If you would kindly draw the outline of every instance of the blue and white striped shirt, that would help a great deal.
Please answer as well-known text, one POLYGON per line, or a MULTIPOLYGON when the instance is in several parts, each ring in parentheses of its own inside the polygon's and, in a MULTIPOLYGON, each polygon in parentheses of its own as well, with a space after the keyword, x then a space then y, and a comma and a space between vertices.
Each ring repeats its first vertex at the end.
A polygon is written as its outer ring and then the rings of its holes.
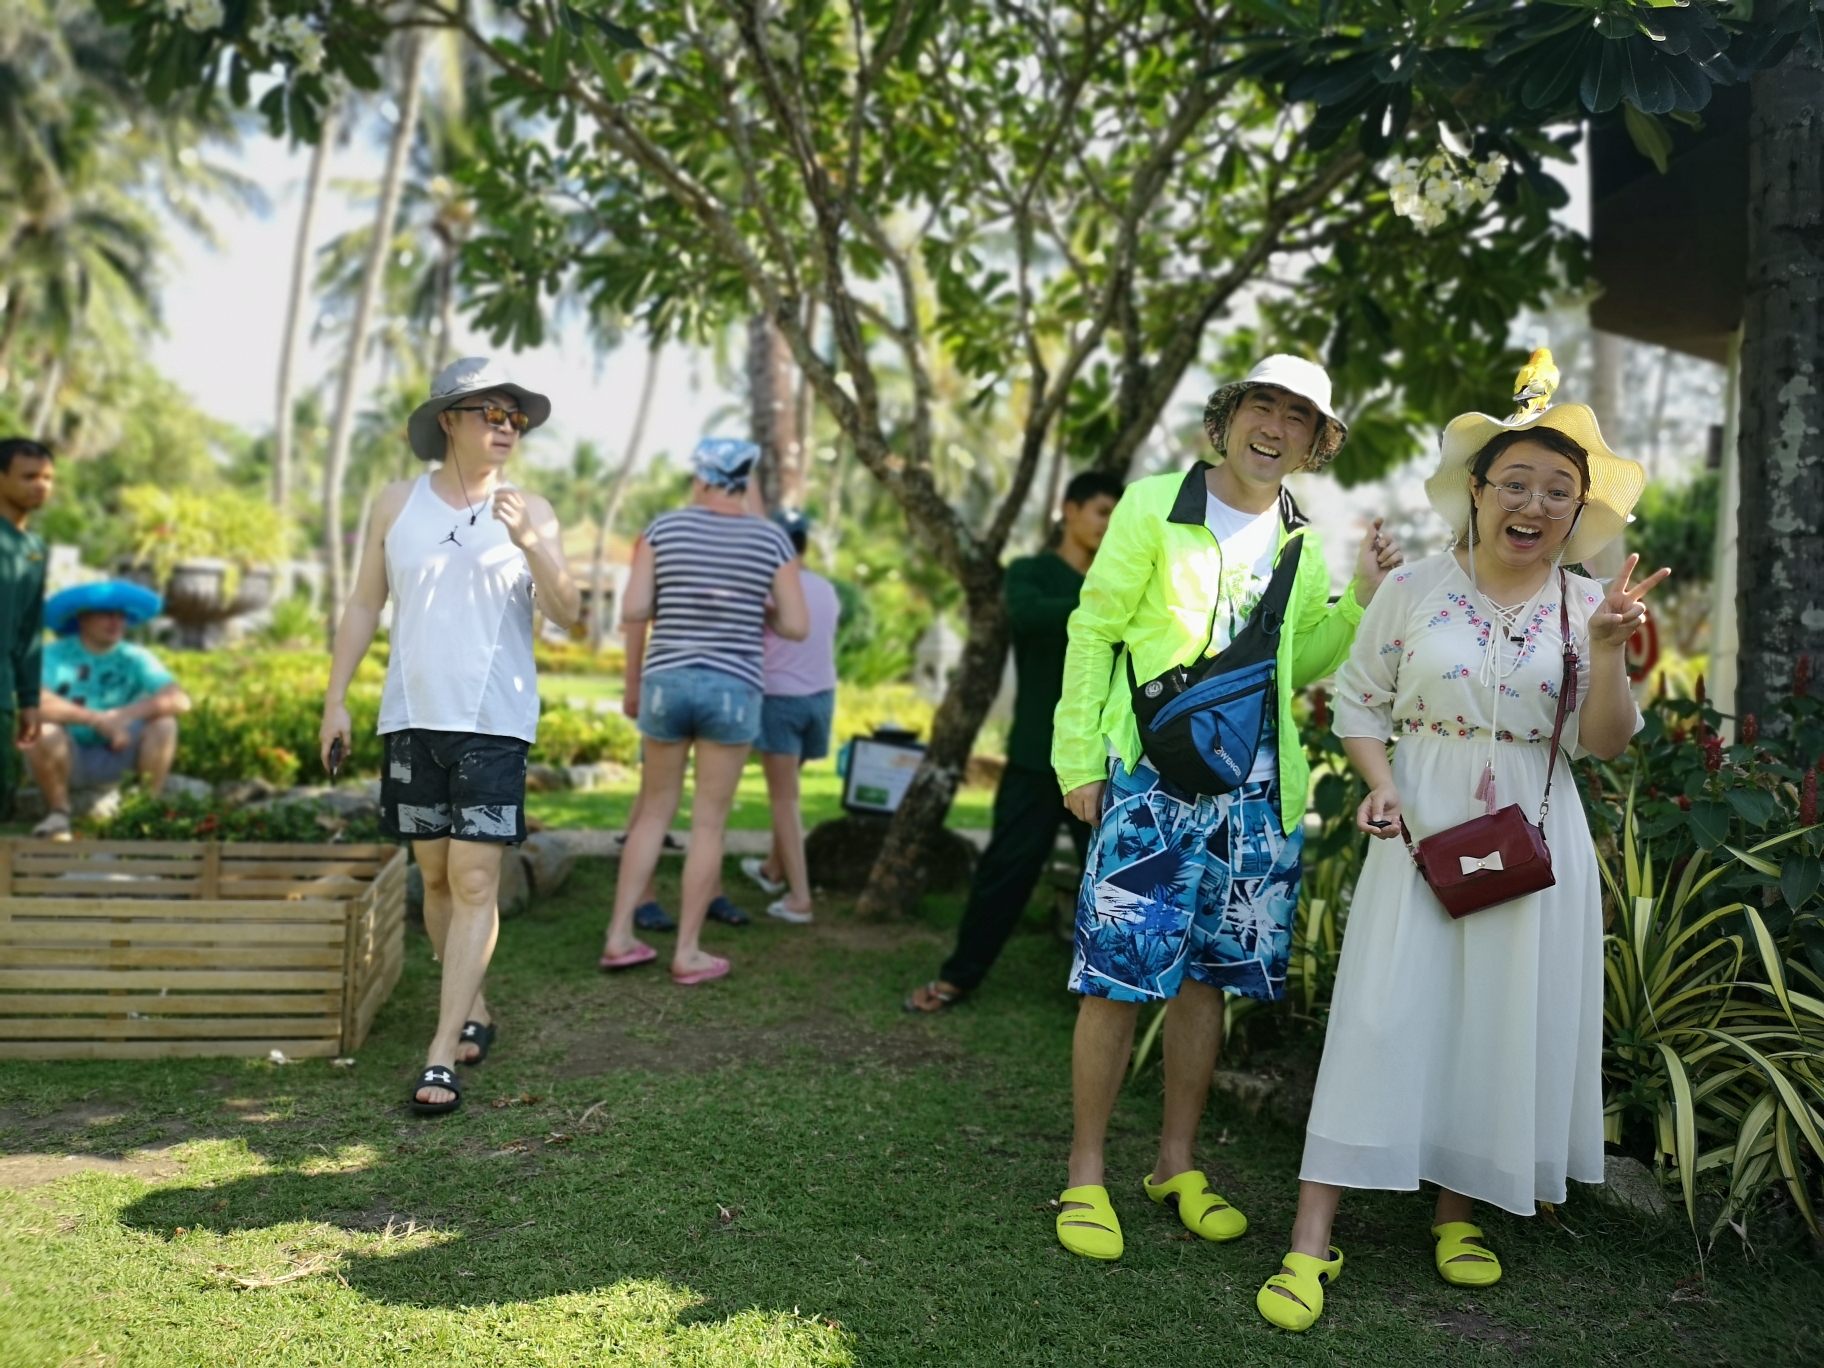
POLYGON ((642 668, 643 676, 667 669, 697 666, 732 674, 759 689, 763 688, 763 631, 765 606, 777 568, 795 558, 795 551, 787 535, 771 521, 751 515, 723 515, 695 505, 659 515, 644 535, 654 554, 656 577, 655 617, 642 668))

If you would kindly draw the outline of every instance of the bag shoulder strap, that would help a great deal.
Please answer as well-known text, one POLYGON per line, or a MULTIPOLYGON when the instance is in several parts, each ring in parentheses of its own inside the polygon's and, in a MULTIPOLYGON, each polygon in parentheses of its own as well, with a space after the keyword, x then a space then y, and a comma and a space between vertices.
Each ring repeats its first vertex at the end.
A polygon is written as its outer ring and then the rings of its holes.
POLYGON ((1560 567, 1560 621, 1563 656, 1563 671, 1551 744, 1551 756, 1548 766, 1548 774, 1539 815, 1539 826, 1543 827, 1549 808, 1550 793, 1563 732, 1567 716, 1577 706, 1577 676, 1579 658, 1568 617, 1568 581, 1565 571, 1560 567))

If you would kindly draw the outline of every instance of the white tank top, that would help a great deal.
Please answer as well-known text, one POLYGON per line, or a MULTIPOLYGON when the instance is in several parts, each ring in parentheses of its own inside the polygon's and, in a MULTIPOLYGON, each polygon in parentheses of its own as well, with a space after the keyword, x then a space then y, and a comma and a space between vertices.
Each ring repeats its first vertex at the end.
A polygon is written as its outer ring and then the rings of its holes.
POLYGON ((529 565, 487 503, 479 503, 473 525, 468 511, 451 508, 431 488, 429 474, 419 477, 384 542, 387 576, 394 607, 390 657, 377 727, 380 734, 416 729, 498 735, 535 742, 539 710, 534 664, 532 580, 529 565))

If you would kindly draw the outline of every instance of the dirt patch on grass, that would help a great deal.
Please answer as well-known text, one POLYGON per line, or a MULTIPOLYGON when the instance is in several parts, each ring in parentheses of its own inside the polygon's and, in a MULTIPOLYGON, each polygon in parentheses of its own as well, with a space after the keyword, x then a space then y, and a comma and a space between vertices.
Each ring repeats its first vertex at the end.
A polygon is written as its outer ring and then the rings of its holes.
POLYGON ((22 1190, 45 1185, 82 1172, 100 1172, 130 1176, 151 1182, 175 1176, 182 1172, 182 1163, 169 1153, 173 1146, 140 1151, 131 1156, 119 1158, 82 1154, 0 1154, 0 1187, 22 1190))
POLYGON ((877 1070, 904 1071, 932 1064, 958 1066, 964 1057, 960 1048, 920 1033, 885 1034, 858 1027, 829 1015, 759 1027, 685 1024, 674 1027, 648 1026, 574 1033, 563 1040, 558 1076, 567 1079, 597 1076, 613 1072, 706 1073, 741 1065, 778 1066, 799 1055, 826 1064, 845 1064, 877 1070))
POLYGON ((1500 1345, 1517 1352, 1524 1350, 1531 1343, 1527 1336, 1473 1307, 1465 1307, 1442 1314, 1433 1322, 1436 1327, 1451 1333, 1464 1340, 1500 1345))
POLYGON ((19 1107, 0 1108, 0 1134, 18 1132, 34 1140, 42 1137, 80 1135, 93 1127, 114 1125, 130 1117, 136 1108, 130 1103, 96 1100, 85 1100, 33 1117, 19 1107))

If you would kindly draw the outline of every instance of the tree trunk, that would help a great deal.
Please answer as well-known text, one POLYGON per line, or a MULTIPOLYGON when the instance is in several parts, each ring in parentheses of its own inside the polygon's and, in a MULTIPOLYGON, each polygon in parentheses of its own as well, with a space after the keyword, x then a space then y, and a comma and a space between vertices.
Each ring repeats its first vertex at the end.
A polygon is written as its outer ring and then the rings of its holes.
POLYGON ((592 651, 600 652, 606 627, 602 610, 607 544, 626 492, 632 470, 642 445, 656 383, 662 343, 655 335, 649 341, 642 385, 632 428, 608 498, 597 526, 591 569, 590 643, 592 651))
POLYGON ((43 441, 49 432, 55 412, 57 395, 62 386, 65 366, 61 355, 53 353, 50 357, 44 371, 34 414, 30 424, 31 435, 34 440, 43 441))
POLYGON ((777 325, 765 314, 757 314, 749 320, 747 364, 751 435, 763 453, 759 471, 762 494, 769 510, 785 507, 803 508, 805 489, 803 446, 798 429, 798 406, 793 379, 793 366, 789 348, 777 325))
POLYGON ((319 137, 312 153, 299 220, 276 391, 272 500, 281 517, 288 515, 295 439, 294 391, 306 302, 310 296, 311 245, 331 148, 338 130, 335 105, 327 105, 323 111, 319 137))
POLYGON ((1748 222, 1748 263, 1742 356, 1738 610, 1740 626, 1738 713, 1769 717, 1774 702, 1789 691, 1799 655, 1824 663, 1824 64, 1797 46, 1779 65, 1752 77, 1748 222))
POLYGON ((438 318, 438 338, 434 353, 433 374, 439 372, 454 360, 456 314, 455 305, 455 280, 460 244, 452 233, 440 233, 440 257, 436 279, 438 318))
POLYGON ((329 587, 328 628, 332 644, 345 601, 347 576, 342 533, 342 485, 352 438, 362 363, 396 219, 407 161, 417 122, 420 103, 421 37, 414 31, 405 37, 401 53, 402 83, 398 104, 399 115, 392 137, 361 286, 349 332, 338 393, 337 407, 325 464, 323 504, 326 572, 329 587))
POLYGON ((1008 627, 1000 564, 991 561, 973 568, 965 578, 967 633, 962 658, 936 713, 926 757, 904 798, 856 908, 860 916, 878 918, 908 915, 916 909, 924 891, 932 837, 941 831, 956 791, 963 777, 974 741, 1000 689, 1008 641, 1008 627))

